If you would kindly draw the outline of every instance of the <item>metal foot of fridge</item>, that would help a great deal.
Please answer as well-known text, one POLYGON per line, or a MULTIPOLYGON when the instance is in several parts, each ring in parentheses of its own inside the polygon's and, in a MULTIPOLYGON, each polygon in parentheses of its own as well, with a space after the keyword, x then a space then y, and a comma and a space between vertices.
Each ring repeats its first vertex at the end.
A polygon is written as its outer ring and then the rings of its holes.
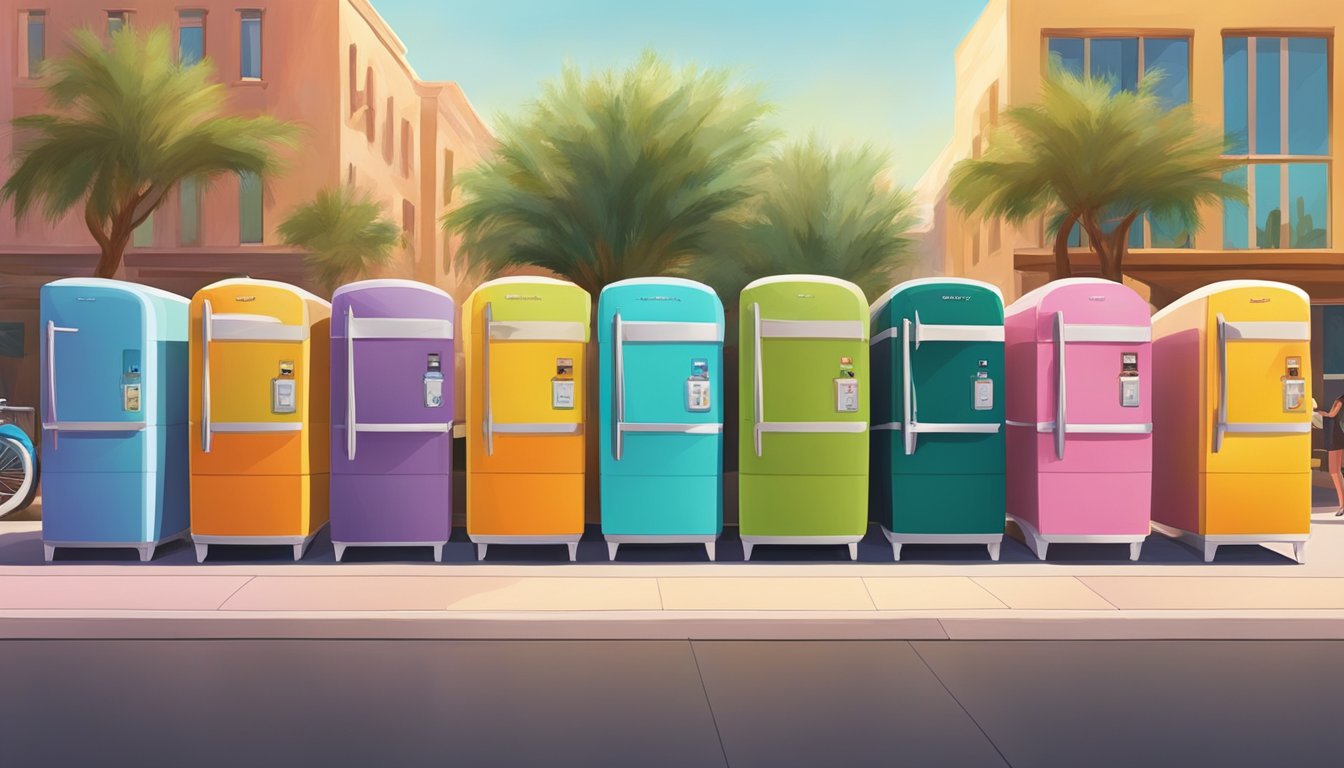
POLYGON ((1136 561, 1149 531, 1153 453, 1151 328, 1148 303, 1121 283, 1089 278, 1056 280, 1023 296, 1006 309, 1005 331, 1007 392, 1007 509, 1032 551, 1043 561, 1053 543, 1121 543, 1129 545, 1129 558, 1136 561))
POLYGON ((1155 450, 1153 509, 1154 529, 1193 545, 1210 562, 1221 544, 1290 544, 1296 559, 1303 562, 1310 530, 1311 488, 1310 305, 1308 295, 1294 286, 1266 281, 1238 280, 1215 283, 1181 298, 1153 316, 1155 363, 1162 373, 1154 406, 1155 450))
POLYGON ((703 543, 710 560, 714 560, 714 544, 722 530, 722 452, 723 448, 722 357, 724 313, 717 295, 704 284, 673 278, 649 278, 620 281, 607 286, 600 294, 597 317, 600 353, 600 438, 602 530, 612 560, 622 543, 703 543))
POLYGON ((296 561, 328 519, 329 480, 330 304, 298 287, 265 280, 229 279, 198 290, 191 303, 191 532, 199 562, 207 557, 211 544, 290 546, 296 561))
POLYGON ((1003 300, 998 288, 982 282, 953 278, 912 279, 894 288, 872 305, 871 316, 873 386, 872 469, 873 517, 880 525, 898 561, 905 544, 984 544, 993 560, 997 560, 1004 531, 1005 503, 1003 404, 1004 360, 1003 300))
POLYGON ((589 294, 572 283, 543 277, 509 277, 483 283, 469 296, 463 309, 463 338, 467 348, 467 531, 483 560, 490 544, 566 544, 573 561, 585 524, 585 370, 591 307, 589 294))
POLYGON ((831 544, 848 546, 850 559, 857 559, 857 544, 865 534, 868 520, 869 398, 868 302, 859 288, 846 281, 823 276, 791 275, 760 279, 745 287, 740 298, 740 357, 739 526, 747 560, 756 546, 766 544, 831 544))
POLYGON ((451 535, 451 486, 453 410, 454 306, 451 296, 432 286, 410 280, 380 279, 350 283, 334 292, 332 305, 331 480, 330 533, 338 562, 349 547, 429 546, 438 561, 451 535))
POLYGON ((185 536, 189 523, 187 446, 188 344, 188 300, 166 292, 116 280, 80 278, 52 282, 40 290, 42 385, 43 542, 46 560, 52 560, 58 548, 132 548, 147 562, 159 546, 185 536))

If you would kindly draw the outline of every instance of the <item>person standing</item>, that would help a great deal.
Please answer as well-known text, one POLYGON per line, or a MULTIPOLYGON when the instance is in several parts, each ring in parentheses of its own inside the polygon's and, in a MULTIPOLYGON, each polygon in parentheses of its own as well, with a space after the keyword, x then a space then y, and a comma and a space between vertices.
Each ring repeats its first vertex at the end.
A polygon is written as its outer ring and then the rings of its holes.
POLYGON ((1335 516, 1344 516, 1344 475, 1340 475, 1344 467, 1344 416, 1340 415, 1344 407, 1344 395, 1340 395, 1334 402, 1328 411, 1318 409, 1316 412, 1322 417, 1322 426, 1325 449, 1328 457, 1328 470, 1336 491, 1338 507, 1335 516))

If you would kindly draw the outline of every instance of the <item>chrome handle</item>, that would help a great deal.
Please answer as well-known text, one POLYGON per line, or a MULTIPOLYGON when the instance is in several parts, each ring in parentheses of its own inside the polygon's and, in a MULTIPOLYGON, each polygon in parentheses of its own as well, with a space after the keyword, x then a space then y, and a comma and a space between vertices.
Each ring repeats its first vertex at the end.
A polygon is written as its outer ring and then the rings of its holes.
MULTIPOLYGON (((47 338, 47 367, 48 401, 50 421, 54 423, 58 422, 56 386, 55 381, 55 359, 56 355, 55 344, 57 333, 78 333, 78 328, 68 328, 56 326, 54 321, 48 321, 46 330, 47 338)), ((58 433, 52 433, 52 450, 58 449, 58 433)))
POLYGON ((493 455, 493 418, 492 414, 490 365, 491 327, 493 322, 492 303, 486 303, 483 312, 483 320, 484 326, 482 336, 483 340, 482 353, 483 377, 483 414, 482 425, 487 457, 493 455))
POLYGON ((754 349, 753 368, 755 392, 754 423, 753 436, 755 452, 758 458, 762 456, 762 426, 764 422, 764 411, 763 398, 764 392, 762 346, 762 321, 759 303, 754 303, 753 308, 754 338, 754 349))
POLYGON ((1217 354, 1219 385, 1218 398, 1215 416, 1216 421, 1213 438, 1212 452, 1216 454, 1220 451, 1227 426, 1227 402, 1228 398, 1227 385, 1227 350, 1228 332, 1227 325, 1224 315, 1220 313, 1216 315, 1217 331, 1217 354))
POLYGON ((1056 413, 1054 433, 1054 440, 1056 456, 1060 461, 1064 458, 1066 431, 1066 379, 1065 362, 1066 356, 1065 325, 1063 311, 1056 312, 1054 325, 1057 375, 1056 398, 1056 413))
POLYGON ((914 427, 916 420, 914 416, 915 400, 913 378, 911 368, 912 357, 911 352, 911 340, 913 324, 909 318, 902 319, 901 337, 902 369, 902 390, 903 402, 902 429, 905 454, 912 455, 916 446, 917 433, 914 427))
POLYGON ((614 315, 613 323, 614 343, 614 359, 615 419, 613 440, 615 461, 621 461, 623 453, 623 433, 621 426, 625 419, 625 400, 623 354, 623 325, 621 316, 619 312, 614 315))
POLYGON ((357 426, 355 376, 355 336, 353 324, 355 319, 353 308, 348 306, 346 314, 346 336, 347 372, 346 413, 347 461, 354 461, 356 456, 357 426))
POLYGON ((203 301, 202 362, 202 453, 210 453, 212 445, 210 347, 212 340, 212 304, 208 299, 203 301))

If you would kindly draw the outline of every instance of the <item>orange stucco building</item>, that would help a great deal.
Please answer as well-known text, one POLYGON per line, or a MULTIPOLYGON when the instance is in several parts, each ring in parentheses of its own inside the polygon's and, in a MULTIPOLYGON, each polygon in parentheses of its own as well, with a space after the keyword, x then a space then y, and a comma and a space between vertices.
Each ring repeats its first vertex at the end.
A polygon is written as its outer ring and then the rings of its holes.
MULTIPOLYGON (((104 35, 123 24, 169 30, 179 58, 208 57, 237 114, 267 114, 303 126, 299 146, 285 154, 286 170, 258 185, 227 176, 206 186, 182 185, 140 230, 126 256, 122 276, 189 296, 200 287, 221 278, 242 275, 307 284, 301 254, 278 244, 275 228, 294 209, 325 188, 353 181, 384 205, 386 216, 402 225, 407 245, 382 276, 414 278, 439 285, 463 299, 465 274, 439 218, 453 203, 452 174, 479 161, 493 147, 491 134, 456 83, 420 81, 409 64, 403 44, 367 0, 126 0, 114 5, 87 0, 5 0, 0 29, 0 122, 46 109, 40 62, 63 53, 72 30, 85 27, 104 35)), ((91 274, 98 252, 78 212, 52 227, 37 217, 15 222, 9 207, 0 210, 0 395, 22 405, 37 402, 37 287, 53 278, 91 274)), ((10 131, 0 131, 0 156, 9 157, 14 142, 10 131)))

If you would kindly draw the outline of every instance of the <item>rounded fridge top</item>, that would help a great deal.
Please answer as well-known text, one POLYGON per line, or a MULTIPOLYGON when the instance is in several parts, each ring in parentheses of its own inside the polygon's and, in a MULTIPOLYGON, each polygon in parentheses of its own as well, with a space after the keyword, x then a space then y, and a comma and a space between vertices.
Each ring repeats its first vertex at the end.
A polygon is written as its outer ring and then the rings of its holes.
POLYGON ((988 292, 997 298, 999 306, 1003 306, 1003 295, 997 286, 986 282, 967 278, 951 277, 932 277, 928 278, 919 278, 905 281, 891 288, 874 302, 870 309, 870 320, 875 320, 880 313, 899 295, 909 290, 923 287, 942 286, 959 286, 976 288, 988 292))
POLYGON ((1176 300, 1153 315, 1152 319, 1155 323, 1163 319, 1169 314, 1198 301, 1204 300, 1224 292, 1242 289, 1271 289, 1285 291, 1296 296, 1309 305, 1310 301, 1309 295, 1299 287, 1281 282, 1244 279, 1236 279, 1216 282, 1197 289, 1176 300))
POLYGON ((189 299, 162 289, 131 282, 112 279, 90 277, 66 278, 53 281, 43 287, 72 287, 99 288, 113 290, 120 290, 139 294, 169 303, 186 305, 190 303, 189 299))
POLYGON ((834 285, 845 288, 853 293, 866 307, 868 302, 866 297, 862 290, 852 282, 831 276, 802 274, 790 274, 764 277, 751 282, 743 288, 743 293, 754 288, 770 284, 795 282, 806 283, 818 283, 834 285))
POLYGON ((625 323, 695 323, 716 326, 718 341, 723 341, 725 323, 723 306, 716 292, 702 283, 681 278, 652 277, 628 279, 609 284, 602 291, 599 297, 597 315, 597 334, 600 342, 609 342, 612 336, 614 318, 618 312, 625 323))
POLYGON ((347 331, 347 314, 352 313, 357 319, 370 320, 427 321, 427 325, 414 333, 434 333, 447 338, 452 338, 451 326, 455 319, 455 303, 450 295, 434 286, 416 281, 397 279, 375 279, 346 284, 333 293, 333 313, 331 333, 333 338, 345 338, 347 331))
POLYGON ((233 286, 254 286, 268 288, 290 293, 302 299, 330 307, 330 302, 300 287, 287 283, 271 280, 247 278, 228 278, 208 285, 200 289, 197 294, 215 289, 233 286))
POLYGON ((690 279, 675 277, 640 277, 620 280, 609 284, 602 289, 602 294, 612 289, 644 285, 657 285, 678 286, 711 294, 717 297, 717 293, 707 285, 690 279))
MULTIPOLYGON (((790 317, 796 311, 802 311, 802 319, 836 318, 850 315, 850 309, 840 310, 843 304, 837 303, 838 299, 847 294, 856 301, 852 308, 855 319, 862 319, 865 329, 869 320, 867 299, 857 285, 836 277, 813 275, 778 275, 755 280, 744 287, 739 298, 740 307, 746 308, 750 294, 764 288, 793 284, 803 286, 809 285, 834 287, 844 291, 826 291, 827 302, 816 302, 814 306, 805 307, 790 296, 774 291, 754 300, 767 299, 778 308, 784 306, 792 306, 784 311, 790 317)), ((799 294, 797 298, 813 298, 812 295, 799 294)))
POLYGON ((391 278, 378 278, 358 281, 342 285, 334 291, 332 298, 334 304, 337 297, 350 293, 368 290, 381 289, 396 289, 419 290, 437 296, 447 298, 451 301, 451 296, 441 289, 433 285, 414 280, 391 278))
POLYGON ((1150 314, 1149 306, 1145 300, 1131 288, 1121 283, 1099 278, 1082 277, 1054 280, 1025 294, 1007 307, 1004 314, 1011 316, 1027 311, 1051 312, 1056 311, 1048 306, 1060 301, 1068 301, 1067 297, 1083 295, 1091 299, 1094 304, 1113 297, 1119 299, 1122 304, 1136 310, 1141 307, 1145 318, 1150 314))

